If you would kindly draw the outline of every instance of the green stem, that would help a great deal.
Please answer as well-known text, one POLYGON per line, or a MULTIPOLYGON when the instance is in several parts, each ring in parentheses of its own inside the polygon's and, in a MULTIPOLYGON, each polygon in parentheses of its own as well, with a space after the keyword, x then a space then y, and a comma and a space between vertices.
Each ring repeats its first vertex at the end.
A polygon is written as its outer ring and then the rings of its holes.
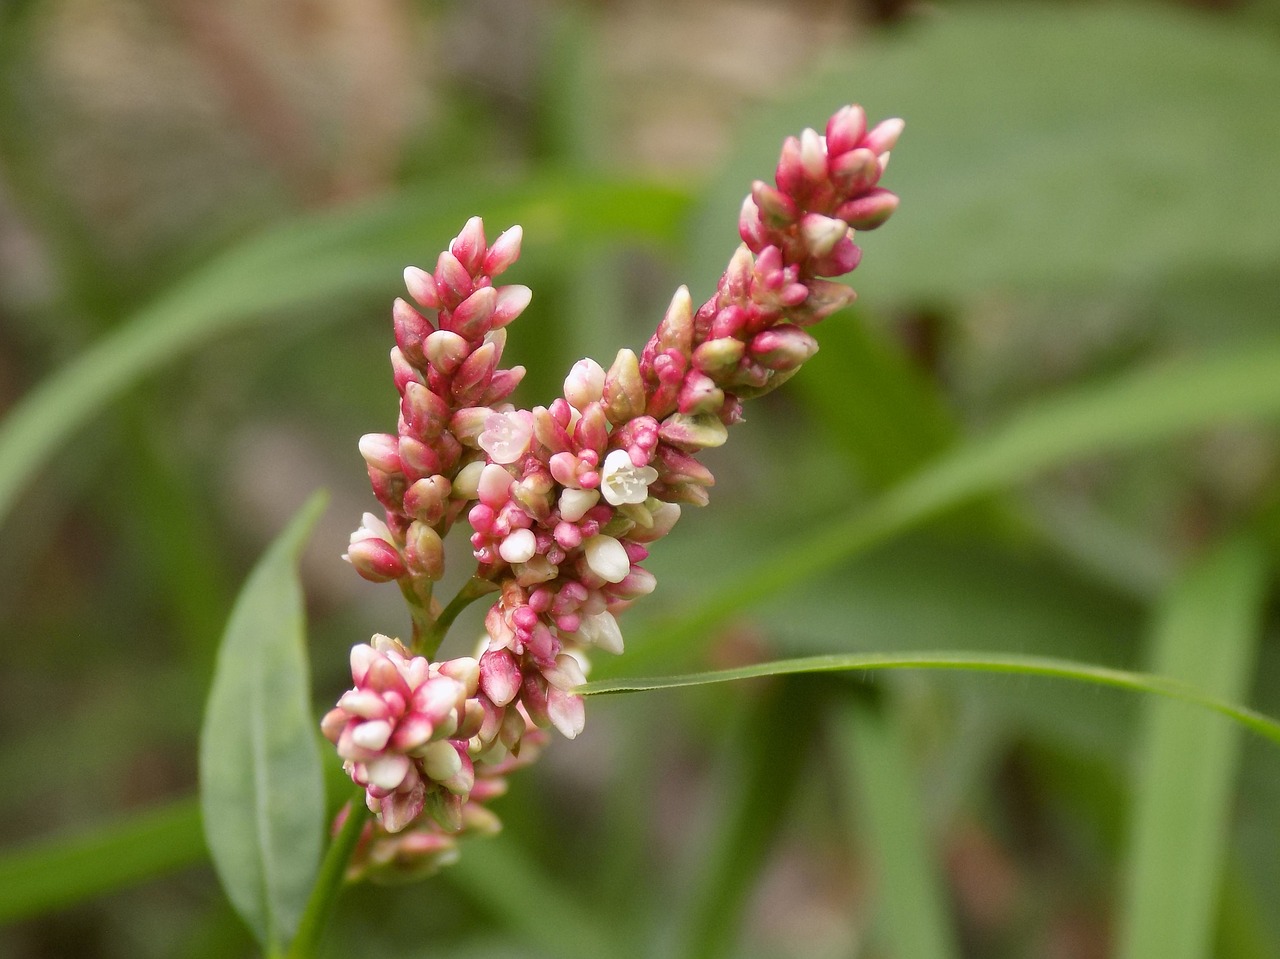
POLYGON ((461 611, 473 602, 483 596, 496 591, 498 587, 490 581, 473 576, 459 591, 428 628, 417 634, 415 638, 415 653, 429 657, 434 656, 450 627, 461 611))
POLYGON ((423 636, 430 632, 435 624, 435 618, 432 614, 432 589, 434 584, 429 580, 418 578, 407 578, 397 581, 410 612, 412 624, 411 648, 419 652, 423 636))
POLYGON ((348 815, 342 827, 331 843, 323 861, 315 884, 309 897, 296 935, 284 959, 313 959, 330 913, 342 887, 347 867, 370 813, 364 800, 364 789, 348 805, 348 815))

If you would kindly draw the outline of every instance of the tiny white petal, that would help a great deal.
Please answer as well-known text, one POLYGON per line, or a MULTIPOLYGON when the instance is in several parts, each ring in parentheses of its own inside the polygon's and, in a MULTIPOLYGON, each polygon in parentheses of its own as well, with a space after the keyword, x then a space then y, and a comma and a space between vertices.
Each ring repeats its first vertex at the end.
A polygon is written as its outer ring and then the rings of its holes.
POLYGON ((559 507, 562 519, 568 522, 578 522, 598 501, 601 495, 598 490, 590 490, 567 488, 560 494, 559 507))
POLYGON ((431 743, 425 750, 424 763, 425 772, 430 779, 440 781, 448 779, 457 773, 462 767, 461 758, 456 749, 446 739, 431 743))
POLYGON ((407 756, 396 754, 380 757, 366 765, 367 776, 370 784, 386 790, 393 790, 400 786, 409 771, 411 762, 407 756))
POLYGON ((536 554, 536 539, 534 533, 528 529, 520 529, 513 532, 505 538, 499 547, 499 553, 503 560, 512 564, 528 562, 536 554))
POLYGON ((615 538, 602 534, 598 534, 585 541, 583 545, 587 565, 595 573, 607 582, 614 583, 621 582, 629 574, 631 566, 629 557, 621 543, 615 538))
POLYGON ((583 641, 616 655, 623 653, 623 638, 616 620, 607 610, 599 613, 582 617, 578 634, 583 641))
POLYGON ((385 747, 392 731, 390 723, 384 720, 375 720, 361 723, 353 728, 352 738, 356 745, 367 750, 377 752, 385 747))
POLYGON ((644 503, 648 497, 648 486, 659 478, 657 470, 650 466, 636 467, 632 464, 629 453, 624 450, 614 450, 607 455, 601 471, 601 492, 607 502, 613 506, 644 503))

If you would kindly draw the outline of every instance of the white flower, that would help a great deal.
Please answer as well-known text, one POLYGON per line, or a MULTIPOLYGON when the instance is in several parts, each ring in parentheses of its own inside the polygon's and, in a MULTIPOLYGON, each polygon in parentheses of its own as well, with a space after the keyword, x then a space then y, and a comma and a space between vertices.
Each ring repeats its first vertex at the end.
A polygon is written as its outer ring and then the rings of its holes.
POLYGON ((617 539, 603 534, 598 534, 586 540, 583 545, 585 557, 588 567, 598 576, 610 583, 618 583, 625 579, 631 568, 630 560, 625 549, 617 539))
POLYGON ((479 446, 486 452, 494 463, 505 465, 517 462, 528 450, 533 434, 531 418, 525 411, 514 411, 507 413, 496 413, 485 419, 485 427, 478 439, 479 446))
POLYGON ((614 506, 644 503, 648 496, 648 486, 658 479, 658 471, 651 466, 637 467, 633 465, 629 453, 624 450, 614 450, 607 455, 602 469, 600 487, 602 495, 608 503, 614 506))

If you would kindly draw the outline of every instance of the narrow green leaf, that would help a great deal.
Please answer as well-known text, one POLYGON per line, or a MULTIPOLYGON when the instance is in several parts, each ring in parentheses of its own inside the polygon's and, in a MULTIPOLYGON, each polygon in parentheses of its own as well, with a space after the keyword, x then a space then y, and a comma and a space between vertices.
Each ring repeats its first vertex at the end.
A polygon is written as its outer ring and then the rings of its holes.
POLYGON ((956 449, 895 487, 867 507, 858 507, 788 547, 770 550, 770 558, 694 608, 671 618, 653 631, 653 639, 634 647, 657 660, 668 650, 686 647, 719 623, 753 605, 978 496, 1013 486, 1037 473, 1079 457, 1146 445, 1196 432, 1216 423, 1280 417, 1280 341, 1254 342, 1249 347, 1175 359, 1126 373, 1107 382, 1078 387, 1023 409, 1001 427, 956 449))
POLYGON ((200 792, 206 837, 216 869, 229 898, 269 954, 275 954, 288 943, 297 927, 320 861, 325 816, 323 778, 310 701, 302 590, 296 574, 297 556, 325 502, 323 493, 308 502, 260 560, 237 599, 221 644, 200 740, 200 792))
POLYGON ((1096 666, 1048 657, 1012 655, 975 655, 953 652, 920 653, 827 655, 780 660, 731 669, 653 678, 595 680, 577 687, 574 692, 583 695, 635 692, 696 686, 787 674, 896 669, 939 669, 1032 675, 1080 681, 1134 691, 1146 692, 1193 704, 1226 716, 1280 746, 1280 721, 1174 678, 1096 666))
POLYGON ((672 240, 688 202, 677 190, 643 183, 548 175, 501 187, 477 181, 473 189, 417 190, 362 206, 300 219, 233 248, 166 292, 51 376, 19 402, 0 425, 0 518, 7 514, 20 491, 59 445, 138 379, 234 328, 295 314, 301 306, 389 286, 401 268, 451 237, 477 208, 495 223, 523 222, 530 252, 564 243, 583 246, 609 235, 672 240))
MULTIPOLYGON (((1226 722, 1207 719, 1184 704, 1162 700, 1149 703, 1134 809, 1131 854, 1118 955, 1126 959, 1201 959, 1210 955, 1230 816, 1230 801, 1239 753, 1239 731, 1226 722)), ((1211 695, 1237 700, 1247 693, 1259 636, 1267 567, 1264 549, 1251 536, 1232 539, 1197 563, 1173 586, 1156 628, 1152 668, 1165 675, 1193 683, 1211 695)))
POLYGON ((812 688, 803 682, 785 682, 768 691, 754 704, 739 729, 731 753, 731 766, 718 785, 713 834, 699 868, 698 881, 689 898, 682 943, 675 953, 690 959, 715 959, 735 954, 743 911, 779 830, 783 826, 806 756, 805 741, 794 734, 795 717, 813 708, 812 688))
POLYGON ((959 955, 948 913, 938 866, 930 852, 929 837, 909 744, 902 728, 901 711, 893 697, 847 696, 836 716, 836 739, 842 754, 839 766, 844 772, 850 794, 860 800, 848 808, 849 818, 863 826, 862 835, 873 860, 882 941, 890 955, 913 959, 950 959, 959 955))
POLYGON ((37 841, 6 853, 0 860, 0 925, 63 908, 88 898, 147 880, 206 858, 197 801, 192 797, 157 809, 140 812, 82 834, 37 841))

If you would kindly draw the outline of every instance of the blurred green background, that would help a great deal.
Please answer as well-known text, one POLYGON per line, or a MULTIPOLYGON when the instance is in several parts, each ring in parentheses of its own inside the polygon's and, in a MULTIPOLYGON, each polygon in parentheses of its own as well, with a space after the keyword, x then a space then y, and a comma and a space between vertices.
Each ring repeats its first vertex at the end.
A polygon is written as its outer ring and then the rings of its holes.
MULTIPOLYGON (((0 957, 253 956, 205 860, 194 807, 195 741, 218 638, 237 588, 257 555, 314 488, 328 487, 333 501, 304 559, 317 716, 348 683, 346 649, 374 632, 403 633, 408 623, 394 590, 364 583, 338 558, 362 511, 374 507, 355 440, 395 424, 389 307, 405 263, 429 264, 470 214, 525 227, 525 255, 509 276, 535 290, 506 355, 531 369, 518 400, 547 403, 574 359, 642 345, 678 283, 705 299, 736 244, 736 210, 752 179, 770 176, 781 139, 851 101, 908 122, 885 181, 904 201, 884 230, 864 236, 858 305, 820 327, 821 354, 707 460, 718 477, 710 509, 687 514, 649 562, 661 586, 622 621, 629 652, 597 675, 665 673, 818 652, 953 650, 1036 653, 1128 668, 1161 667, 1280 715, 1280 647, 1266 603, 1277 553, 1280 271, 1280 3, 1189 3, 632 2, 329 0, 8 0, 0 9, 0 770, 0 957), (763 582, 812 536, 935 460, 1025 423, 984 498, 739 608, 733 584, 763 582), (1136 371, 1186 368, 1186 391, 1107 392, 1136 371), (1051 416, 1058 394, 1097 406, 1075 443, 1051 416), (722 598, 712 626, 691 618, 722 598)), ((1203 934, 1184 955, 1280 958, 1280 757, 1269 743, 1239 739, 1204 713, 1167 715, 1137 696, 1035 679, 930 673, 838 680, 800 679, 589 701, 587 733, 556 745, 496 806, 507 831, 464 848, 462 863, 421 885, 349 893, 332 928, 331 956, 1140 957, 1151 928, 1191 921, 1203 934)))

